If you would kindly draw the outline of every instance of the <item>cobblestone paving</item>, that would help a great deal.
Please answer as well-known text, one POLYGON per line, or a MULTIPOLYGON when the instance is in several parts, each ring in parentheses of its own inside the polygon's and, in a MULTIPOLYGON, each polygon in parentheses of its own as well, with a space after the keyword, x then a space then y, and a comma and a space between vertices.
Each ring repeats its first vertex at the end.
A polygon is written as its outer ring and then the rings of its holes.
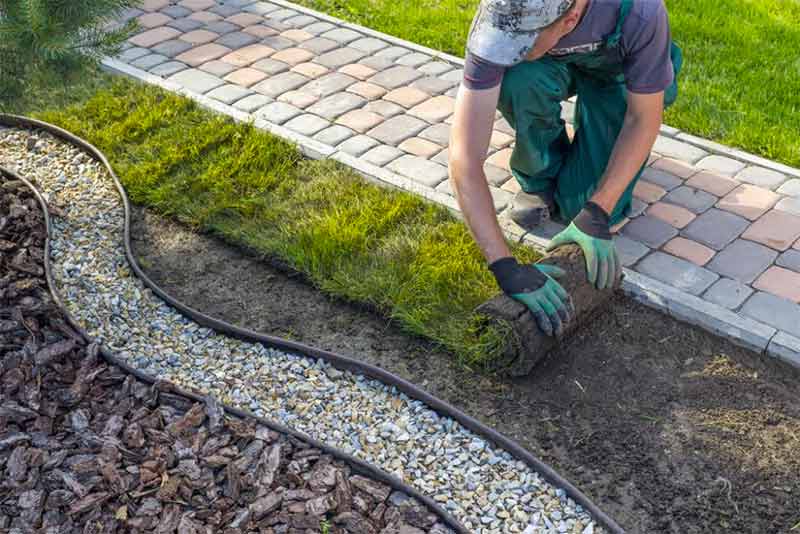
MULTIPOLYGON (((456 93, 462 76, 462 65, 454 58, 318 14, 290 4, 243 0, 144 0, 141 10, 130 10, 125 19, 138 18, 143 30, 132 38, 118 60, 314 140, 396 176, 413 181, 417 192, 437 192, 452 198, 447 169, 447 146, 456 93)), ((614 229, 625 266, 662 283, 777 329, 773 337, 782 341, 781 356, 800 363, 800 171, 665 127, 655 145, 647 171, 635 191, 636 203, 630 217, 614 229)), ((486 163, 489 186, 505 228, 519 234, 503 215, 519 186, 508 171, 515 133, 498 113, 486 163)), ((560 229, 553 223, 526 237, 547 239, 560 229)), ((564 117, 569 123, 574 105, 565 101, 564 117)))

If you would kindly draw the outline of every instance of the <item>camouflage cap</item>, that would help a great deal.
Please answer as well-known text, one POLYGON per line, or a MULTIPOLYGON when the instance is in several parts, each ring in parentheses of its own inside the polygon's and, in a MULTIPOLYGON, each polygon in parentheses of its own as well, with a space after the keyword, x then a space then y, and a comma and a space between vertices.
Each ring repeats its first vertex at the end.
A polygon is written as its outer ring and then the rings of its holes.
POLYGON ((521 62, 533 46, 541 30, 555 21, 573 5, 575 0, 481 0, 470 29, 467 44, 468 51, 484 60, 503 66, 510 66, 521 62))

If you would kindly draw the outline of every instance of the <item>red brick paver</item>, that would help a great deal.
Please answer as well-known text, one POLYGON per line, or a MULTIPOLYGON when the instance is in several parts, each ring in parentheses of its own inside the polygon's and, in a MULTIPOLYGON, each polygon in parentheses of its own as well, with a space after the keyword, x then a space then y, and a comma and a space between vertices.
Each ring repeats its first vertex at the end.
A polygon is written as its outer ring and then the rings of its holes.
POLYGON ((766 271, 753 283, 753 287, 776 295, 780 297, 800 303, 800 274, 790 270, 777 266, 773 266, 766 271))
POLYGON ((664 189, 654 184, 641 180, 639 180, 634 188, 634 196, 647 203, 654 203, 661 199, 666 193, 664 189))
POLYGON ((176 60, 191 66, 198 66, 206 62, 223 57, 231 52, 230 48, 214 43, 209 43, 189 50, 177 56, 176 60))
POLYGON ((789 213, 773 210, 764 215, 747 229, 742 236, 742 238, 752 240, 780 251, 786 251, 800 236, 800 218, 789 213))
POLYGON ((742 184, 720 200, 717 204, 718 208, 740 215, 752 221, 757 219, 771 208, 780 200, 780 196, 766 189, 746 184, 742 184))
POLYGON ((692 262, 699 266, 706 265, 713 257, 716 253, 714 250, 695 241, 680 237, 676 237, 664 245, 664 250, 669 253, 692 262))
POLYGON ((718 175, 708 172, 701 172, 692 176, 686 183, 688 186, 705 191, 719 197, 725 196, 740 184, 736 180, 718 175))
POLYGON ((656 202, 648 208, 647 213, 677 228, 682 229, 692 221, 697 215, 682 207, 676 205, 663 202, 656 202))
POLYGON ((168 40, 173 39, 181 35, 180 31, 173 28, 163 26, 158 28, 150 29, 131 38, 130 42, 135 45, 145 48, 151 47, 168 40))

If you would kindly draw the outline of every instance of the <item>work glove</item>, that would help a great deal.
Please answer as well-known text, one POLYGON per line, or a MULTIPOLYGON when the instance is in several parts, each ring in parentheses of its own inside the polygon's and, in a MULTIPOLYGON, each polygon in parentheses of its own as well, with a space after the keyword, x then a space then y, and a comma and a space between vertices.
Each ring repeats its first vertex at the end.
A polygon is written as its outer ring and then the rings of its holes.
POLYGON ((548 252, 562 245, 569 243, 574 243, 580 246, 585 257, 588 281, 598 289, 611 288, 621 275, 622 266, 611 236, 609 217, 601 207, 594 202, 588 201, 567 228, 555 236, 547 248, 548 252))
POLYGON ((564 276, 565 272, 558 267, 544 264, 519 264, 515 258, 507 257, 498 260, 489 265, 489 269, 494 275, 498 284, 505 294, 521 302, 527 306, 534 316, 538 326, 548 336, 560 336, 563 332, 564 328, 571 320, 574 315, 574 308, 570 297, 564 289, 554 278, 564 276))

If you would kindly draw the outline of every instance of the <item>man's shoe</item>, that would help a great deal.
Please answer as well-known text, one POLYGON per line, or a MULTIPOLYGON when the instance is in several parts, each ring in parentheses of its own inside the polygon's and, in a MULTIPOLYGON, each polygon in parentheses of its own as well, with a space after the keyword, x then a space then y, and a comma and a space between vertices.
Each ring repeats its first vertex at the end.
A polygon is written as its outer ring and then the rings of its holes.
POLYGON ((511 210, 509 216, 516 224, 526 230, 530 230, 550 220, 552 214, 555 210, 555 204, 552 193, 547 192, 529 193, 520 190, 515 196, 512 201, 511 210))

